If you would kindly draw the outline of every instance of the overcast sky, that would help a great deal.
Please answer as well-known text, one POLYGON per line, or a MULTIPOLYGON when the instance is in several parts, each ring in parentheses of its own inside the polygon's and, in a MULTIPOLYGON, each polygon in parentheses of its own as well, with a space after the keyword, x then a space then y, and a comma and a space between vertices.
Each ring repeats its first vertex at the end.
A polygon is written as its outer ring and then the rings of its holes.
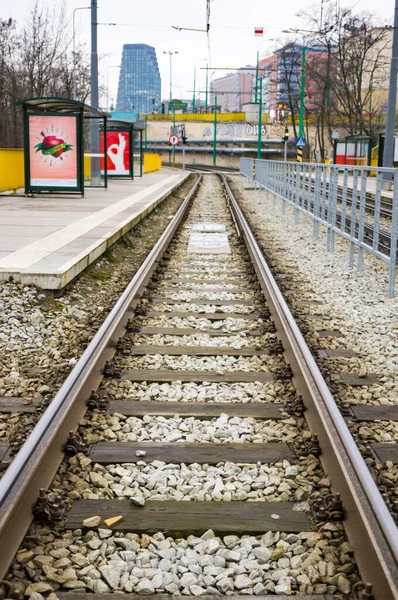
MULTIPOLYGON (((173 56, 173 96, 183 98, 192 97, 194 64, 197 60, 208 58, 206 33, 173 30, 171 25, 204 29, 206 24, 206 0, 99 0, 98 23, 117 22, 117 26, 98 26, 98 50, 103 57, 99 64, 100 77, 105 85, 109 73, 110 98, 116 99, 118 69, 107 67, 120 64, 123 43, 145 43, 155 47, 157 54, 162 80, 162 97, 167 98, 169 94, 169 57, 161 52, 167 50, 178 51, 177 55, 173 56)), ((299 10, 311 7, 320 7, 320 0, 212 0, 210 21, 211 61, 212 67, 228 67, 235 68, 254 63, 258 46, 261 41, 260 54, 266 54, 276 47, 277 41, 265 41, 271 39, 287 39, 282 30, 291 27, 303 27, 303 22, 295 15, 299 10), (263 38, 254 37, 254 26, 264 26, 263 38)), ((341 6, 355 6, 355 11, 376 11, 382 22, 391 24, 394 10, 394 0, 340 0, 341 6)), ((0 0, 0 19, 11 17, 21 22, 33 0, 0 0)), ((90 44, 90 10, 76 12, 77 40, 90 44)), ((62 0, 66 5, 72 34, 72 12, 75 8, 90 5, 90 0, 62 0)), ((197 65, 198 82, 197 87, 204 91, 205 71, 199 69, 204 66, 204 62, 197 65)), ((53 9, 58 0, 40 0, 53 9)), ((213 77, 223 76, 225 72, 217 70, 213 77)))

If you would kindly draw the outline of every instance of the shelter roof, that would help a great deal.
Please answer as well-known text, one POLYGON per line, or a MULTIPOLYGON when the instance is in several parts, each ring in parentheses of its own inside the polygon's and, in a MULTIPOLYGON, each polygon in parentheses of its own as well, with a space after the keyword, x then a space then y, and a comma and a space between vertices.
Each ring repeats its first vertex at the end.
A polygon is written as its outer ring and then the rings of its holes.
POLYGON ((66 98, 48 97, 38 97, 34 98, 30 98, 18 101, 17 104, 30 111, 51 112, 65 114, 75 112, 82 112, 88 116, 94 116, 103 118, 111 116, 108 113, 100 110, 79 101, 66 98))

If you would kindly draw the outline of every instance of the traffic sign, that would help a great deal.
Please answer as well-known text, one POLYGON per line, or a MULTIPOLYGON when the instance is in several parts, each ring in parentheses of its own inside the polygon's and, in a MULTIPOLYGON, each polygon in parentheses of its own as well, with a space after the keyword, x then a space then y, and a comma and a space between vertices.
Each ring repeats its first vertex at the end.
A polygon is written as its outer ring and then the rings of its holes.
POLYGON ((264 28, 262 27, 255 27, 254 30, 254 35, 257 36, 263 36, 264 28))
POLYGON ((306 138, 302 138, 298 137, 300 138, 296 138, 296 147, 302 148, 306 146, 306 138))
POLYGON ((169 144, 173 146, 175 146, 179 144, 180 140, 178 136, 179 135, 173 134, 169 136, 169 144))

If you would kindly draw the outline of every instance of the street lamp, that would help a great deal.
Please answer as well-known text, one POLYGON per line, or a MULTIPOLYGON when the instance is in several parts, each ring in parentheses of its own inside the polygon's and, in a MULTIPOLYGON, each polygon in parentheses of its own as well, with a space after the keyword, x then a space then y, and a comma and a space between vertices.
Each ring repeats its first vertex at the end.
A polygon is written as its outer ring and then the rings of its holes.
POLYGON ((269 39, 260 41, 257 48, 256 63, 256 76, 255 85, 255 103, 259 102, 258 101, 258 84, 259 76, 258 78, 259 72, 259 49, 261 44, 265 42, 273 41, 273 38, 269 39))
POLYGON ((199 62, 202 62, 207 60, 205 59, 200 59, 196 61, 194 69, 194 77, 193 96, 192 105, 193 111, 195 111, 196 105, 196 67, 199 62))
POLYGON ((77 101, 76 82, 76 47, 75 36, 76 38, 75 29, 75 13, 80 10, 89 10, 92 8, 89 6, 85 7, 79 7, 73 10, 73 99, 77 101))
POLYGON ((172 55, 178 53, 178 51, 161 51, 165 54, 167 54, 169 55, 170 63, 169 61, 170 77, 170 102, 172 102, 172 55))
POLYGON ((109 69, 114 68, 119 68, 123 65, 118 64, 120 65, 112 65, 107 67, 107 97, 106 95, 107 100, 106 104, 107 108, 108 111, 109 109, 109 69))
MULTIPOLYGON (((305 85, 306 79, 305 70, 306 52, 306 48, 303 34, 303 39, 301 53, 301 71, 300 94, 300 101, 299 122, 299 126, 298 137, 303 139, 304 135, 304 123, 305 101, 305 85)), ((310 30, 294 29, 290 29, 288 30, 283 30, 282 33, 314 33, 318 33, 310 30)), ((302 157, 298 155, 298 160, 300 163, 302 157)))
POLYGON ((261 159, 261 155, 262 135, 262 119, 263 121, 262 112, 262 104, 263 82, 263 78, 261 77, 259 78, 260 84, 259 105, 258 126, 258 130, 257 151, 257 159, 261 159))

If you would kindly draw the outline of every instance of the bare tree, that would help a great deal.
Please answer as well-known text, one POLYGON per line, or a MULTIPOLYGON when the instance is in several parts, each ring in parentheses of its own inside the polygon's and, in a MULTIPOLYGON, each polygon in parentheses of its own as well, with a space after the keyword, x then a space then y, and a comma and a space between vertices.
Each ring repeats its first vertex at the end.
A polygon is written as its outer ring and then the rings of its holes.
MULTIPOLYGON (((0 23, 0 147, 22 147, 22 120, 20 108, 16 105, 17 101, 31 97, 54 97, 73 98, 73 58, 71 50, 71 37, 68 31, 64 5, 61 1, 50 9, 44 8, 40 0, 34 0, 25 22, 21 26, 7 22, 0 23)), ((78 100, 86 101, 89 94, 89 67, 84 46, 80 46, 76 53, 76 75, 78 100)))

